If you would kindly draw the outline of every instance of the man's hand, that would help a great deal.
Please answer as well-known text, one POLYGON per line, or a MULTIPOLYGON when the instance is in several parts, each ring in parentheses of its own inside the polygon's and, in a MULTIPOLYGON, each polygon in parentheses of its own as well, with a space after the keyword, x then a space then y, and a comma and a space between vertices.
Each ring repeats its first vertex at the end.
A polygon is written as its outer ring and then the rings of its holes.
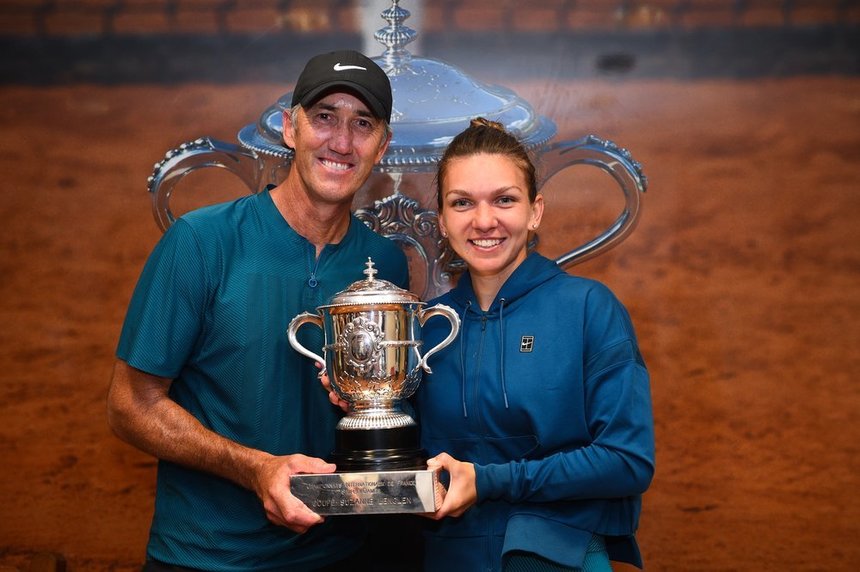
POLYGON ((475 469, 472 463, 458 461, 446 453, 441 453, 427 461, 428 469, 441 469, 448 472, 450 476, 450 482, 441 507, 433 514, 429 516, 435 520, 439 520, 447 516, 459 517, 477 501, 477 491, 475 481, 475 469))
POLYGON ((283 526, 301 535, 313 526, 324 522, 323 517, 312 511, 290 492, 290 476, 299 473, 334 473, 335 465, 316 458, 296 454, 284 456, 272 456, 263 461, 257 470, 255 491, 262 502, 269 520, 276 525, 283 526))

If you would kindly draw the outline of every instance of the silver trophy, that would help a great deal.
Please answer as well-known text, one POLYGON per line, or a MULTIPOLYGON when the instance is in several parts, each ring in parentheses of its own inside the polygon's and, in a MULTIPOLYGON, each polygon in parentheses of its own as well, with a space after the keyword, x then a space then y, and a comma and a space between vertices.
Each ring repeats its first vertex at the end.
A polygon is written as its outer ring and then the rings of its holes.
POLYGON ((291 492, 319 514, 344 514, 400 512, 434 512, 439 501, 436 473, 426 469, 426 452, 420 447, 418 426, 414 419, 400 408, 400 403, 415 393, 424 371, 429 373, 428 358, 451 343, 458 334, 460 321, 453 309, 441 304, 427 308, 418 296, 385 280, 377 279, 372 260, 368 259, 365 279, 357 281, 334 296, 329 304, 318 307, 316 313, 302 313, 293 318, 288 329, 289 342, 296 351, 322 364, 336 394, 348 404, 348 412, 337 425, 335 447, 330 460, 338 466, 338 474, 294 475, 291 479, 291 492), (452 326, 447 338, 421 355, 420 328, 432 316, 445 316, 452 326), (324 330, 324 357, 305 348, 296 338, 299 328, 309 322, 324 330))

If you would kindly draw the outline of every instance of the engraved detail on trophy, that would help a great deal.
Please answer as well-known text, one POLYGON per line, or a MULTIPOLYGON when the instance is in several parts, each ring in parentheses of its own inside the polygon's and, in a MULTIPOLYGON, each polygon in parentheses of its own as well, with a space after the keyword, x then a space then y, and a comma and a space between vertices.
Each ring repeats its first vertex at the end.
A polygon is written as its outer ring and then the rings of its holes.
POLYGON ((396 191, 398 185, 395 181, 395 194, 376 201, 369 207, 355 210, 355 216, 373 230, 379 234, 402 244, 407 254, 413 254, 418 257, 420 267, 427 273, 421 298, 428 299, 438 292, 447 291, 455 283, 455 277, 464 271, 465 266, 438 231, 438 212, 427 209, 422 209, 417 201, 396 191))
POLYGON ((429 470, 411 471, 390 471, 382 473, 337 473, 310 475, 294 475, 291 479, 291 492, 315 512, 329 515, 405 513, 433 513, 442 502, 442 487, 438 480, 438 472, 429 470))
POLYGON ((364 377, 370 376, 376 379, 382 379, 385 374, 381 367, 380 358, 383 350, 382 346, 383 336, 381 329, 375 322, 370 321, 363 316, 358 316, 347 324, 337 343, 334 347, 344 352, 348 364, 357 375, 364 377))

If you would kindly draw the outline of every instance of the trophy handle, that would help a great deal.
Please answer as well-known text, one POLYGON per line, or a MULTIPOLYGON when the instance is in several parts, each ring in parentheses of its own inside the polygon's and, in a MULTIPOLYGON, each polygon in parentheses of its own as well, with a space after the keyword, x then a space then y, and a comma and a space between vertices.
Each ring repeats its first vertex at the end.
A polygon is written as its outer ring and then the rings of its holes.
POLYGON ((445 316, 451 324, 451 331, 445 339, 427 352, 420 360, 418 366, 428 373, 432 373, 431 368, 426 364, 429 357, 450 344, 458 334, 460 326, 460 320, 455 311, 449 306, 442 304, 438 304, 430 308, 424 308, 418 314, 419 323, 422 327, 428 318, 437 315, 445 316))
POLYGON ((166 153, 165 157, 154 166, 154 170, 148 181, 148 187, 152 200, 153 215, 162 231, 166 230, 175 222, 176 218, 170 208, 170 199, 176 185, 187 175, 200 168, 213 167, 223 168, 235 174, 253 192, 257 192, 260 186, 262 171, 261 163, 254 152, 236 145, 205 137, 186 143, 166 153))
POLYGON ((296 333, 301 326, 306 323, 312 323, 323 329, 322 317, 320 315, 304 312, 294 317, 291 321, 288 328, 288 339, 290 344, 297 352, 322 364, 323 368, 319 375, 326 374, 326 362, 323 357, 305 348, 296 338, 296 333))
POLYGON ((564 254, 554 261, 560 266, 564 267, 586 261, 614 247, 626 238, 634 229, 639 215, 640 201, 640 194, 647 190, 647 180, 639 163, 635 161, 627 150, 619 147, 611 141, 600 139, 592 134, 577 140, 559 142, 552 145, 542 154, 541 159, 547 166, 546 181, 565 168, 575 165, 590 165, 600 168, 613 177, 623 193, 625 202, 624 208, 615 221, 596 237, 564 254))

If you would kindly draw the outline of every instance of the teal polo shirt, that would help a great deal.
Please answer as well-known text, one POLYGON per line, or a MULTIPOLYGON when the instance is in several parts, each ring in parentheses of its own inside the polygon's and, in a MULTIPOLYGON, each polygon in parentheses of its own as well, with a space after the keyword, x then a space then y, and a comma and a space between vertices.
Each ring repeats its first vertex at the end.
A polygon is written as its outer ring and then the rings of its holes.
MULTIPOLYGON (((198 419, 205 427, 236 442, 277 455, 297 453, 326 458, 334 447, 334 429, 340 414, 320 387, 314 362, 291 349, 286 334, 292 317, 323 304, 354 281, 362 279, 367 257, 372 257, 380 277, 405 288, 409 285, 405 254, 392 242, 376 234, 354 217, 342 242, 326 246, 317 259, 314 246, 291 229, 275 206, 267 190, 228 203, 207 207, 183 216, 164 234, 146 263, 130 303, 116 355, 136 369, 173 380, 169 396, 198 419)), ((301 536, 270 523, 256 494, 224 479, 160 460, 154 513, 147 556, 170 564, 216 571, 308 570, 344 558, 361 544, 364 532, 360 518, 330 518, 301 536)), ((323 335, 321 329, 308 324, 299 330, 299 342, 322 355, 323 335)))

